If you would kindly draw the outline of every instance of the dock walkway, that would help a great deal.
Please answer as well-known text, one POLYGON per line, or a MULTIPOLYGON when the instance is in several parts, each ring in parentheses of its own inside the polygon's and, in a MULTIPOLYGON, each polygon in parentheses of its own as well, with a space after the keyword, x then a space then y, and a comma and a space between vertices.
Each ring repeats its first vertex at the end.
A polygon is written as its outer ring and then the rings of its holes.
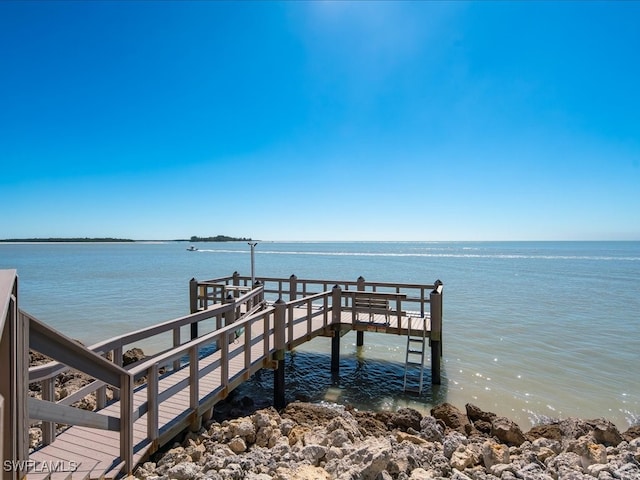
MULTIPOLYGON (((43 421, 44 445, 29 455, 11 457, 26 460, 24 469, 15 472, 16 478, 43 479, 75 479, 114 478, 132 472, 135 466, 187 428, 196 429, 212 416, 214 405, 263 367, 274 369, 274 398, 276 406, 284 406, 284 352, 318 336, 332 337, 332 371, 339 369, 339 341, 345 331, 356 330, 360 345, 365 331, 407 336, 416 332, 424 332, 431 342, 432 382, 439 383, 440 374, 442 285, 408 285, 366 284, 362 278, 355 282, 339 282, 290 279, 264 279, 250 287, 247 279, 236 274, 229 277, 202 282, 191 281, 191 311, 190 315, 105 341, 85 349, 16 307, 15 319, 5 316, 9 321, 26 326, 30 347, 75 368, 83 367, 90 358, 96 362, 89 371, 97 380, 65 401, 52 402, 52 381, 66 366, 55 364, 32 368, 28 380, 42 382, 43 400, 27 399, 28 418, 43 421), (123 368, 119 361, 124 346, 161 334, 170 334, 174 344, 172 348, 123 368), (79 411, 68 404, 95 390, 99 407, 96 412, 79 411), (116 392, 111 404, 105 401, 107 384, 116 392), (72 425, 60 434, 55 435, 55 422, 72 425), (181 341, 181 330, 190 330, 190 340, 181 341), (208 322, 215 325, 207 331, 199 332, 208 322), (407 305, 418 306, 415 310, 404 309, 407 305), (412 289, 419 293, 412 295, 406 292, 412 289), (115 358, 115 364, 103 357, 115 358)), ((2 442, 13 442, 4 433, 2 442)))

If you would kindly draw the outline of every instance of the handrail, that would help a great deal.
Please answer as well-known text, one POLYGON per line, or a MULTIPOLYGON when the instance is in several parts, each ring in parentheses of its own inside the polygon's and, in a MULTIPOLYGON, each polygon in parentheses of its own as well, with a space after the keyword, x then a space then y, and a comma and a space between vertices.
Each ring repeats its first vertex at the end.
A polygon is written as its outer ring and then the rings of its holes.
POLYGON ((439 280, 432 285, 401 284, 385 282, 367 282, 361 277, 356 281, 314 280, 291 278, 259 278, 255 288, 248 287, 249 277, 243 277, 236 273, 231 276, 200 282, 193 279, 190 283, 192 313, 99 342, 88 348, 54 330, 27 313, 19 311, 20 318, 29 328, 31 346, 36 350, 53 358, 54 362, 29 369, 31 381, 44 381, 52 391, 52 377, 70 367, 90 375, 95 381, 64 401, 50 402, 52 394, 43 392, 43 400, 32 399, 27 402, 34 417, 46 422, 93 426, 120 431, 120 452, 126 473, 131 473, 133 466, 133 430, 136 420, 147 413, 147 437, 150 442, 162 442, 158 426, 159 407, 161 402, 188 388, 189 400, 185 406, 189 421, 197 421, 204 412, 257 370, 284 358, 284 351, 319 334, 328 334, 341 319, 340 312, 351 303, 355 312, 355 295, 396 301, 399 328, 404 302, 420 303, 421 314, 429 303, 433 340, 439 350, 432 350, 441 356, 442 284, 439 280), (175 332, 173 347, 123 369, 115 353, 121 353, 123 346, 171 331, 175 332), (82 395, 100 389, 104 393, 107 384, 116 387, 120 397, 120 419, 93 412, 79 412, 67 405, 82 395), (181 360, 188 356, 188 376, 163 391, 159 391, 160 368, 173 363, 174 369, 181 368, 181 360), (216 330, 197 336, 192 326, 192 339, 180 344, 179 328, 216 317, 216 330), (201 402, 199 390, 200 379, 219 367, 220 385, 201 402), (133 405, 133 384, 142 377, 147 377, 146 401, 133 405), (197 297, 201 286, 223 287, 220 291, 230 296, 221 298, 222 303, 209 304, 211 298, 205 287, 203 297, 197 297), (216 344, 219 355, 203 366, 200 355, 203 346, 216 344), (279 294, 274 306, 265 307, 264 292, 279 294), (307 332, 294 338, 294 325, 304 324, 307 332), (242 362, 232 375, 229 366, 232 359, 242 362), (412 296, 405 290, 418 290, 420 295, 412 296), (110 352, 114 354, 113 362, 103 356, 110 352), (241 329, 244 333, 238 342, 236 335, 241 329), (194 297, 202 301, 194 308, 194 297), (270 288, 272 282, 277 283, 277 289, 270 288), (289 301, 285 302, 282 297, 289 294, 289 301), (321 292, 310 292, 320 286, 321 292), (227 325, 220 325, 223 316, 227 325), (254 350, 262 342, 259 351, 254 350))
POLYGON ((12 301, 14 286, 17 278, 17 274, 16 270, 0 270, 0 335, 0 339, 2 339, 6 321, 12 301))
POLYGON ((213 343, 225 335, 234 332, 250 323, 272 311, 273 307, 268 308, 252 315, 246 317, 238 321, 192 340, 152 358, 143 360, 133 366, 127 371, 133 375, 135 380, 137 380, 145 376, 151 366, 156 364, 160 367, 170 364, 174 360, 183 357, 191 348, 213 343))
POLYGON ((26 321, 29 326, 29 346, 39 352, 67 365, 115 387, 120 390, 120 416, 119 420, 99 415, 88 416, 83 414, 75 415, 68 415, 75 409, 44 400, 28 402, 29 408, 29 417, 43 420, 50 423, 57 421, 61 423, 86 425, 86 422, 96 422, 96 428, 118 429, 120 437, 120 455, 123 462, 125 471, 129 473, 133 470, 133 423, 132 419, 133 399, 133 375, 126 370, 71 339, 28 314, 22 312, 21 315, 26 321))
MULTIPOLYGON (((98 342, 88 347, 88 349, 100 354, 116 350, 126 345, 130 345, 136 342, 177 329, 192 323, 207 320, 215 316, 224 314, 233 309, 233 304, 219 304, 212 308, 156 324, 98 342)), ((41 381, 52 378, 69 368, 57 362, 51 362, 29 368, 29 382, 41 381)), ((236 299, 236 306, 248 302, 261 295, 262 287, 258 287, 236 299)), ((119 360, 114 358, 115 363, 119 360)))
POLYGON ((129 375, 126 370, 84 346, 45 324, 26 312, 21 311, 21 315, 28 319, 30 326, 30 347, 35 350, 54 359, 70 367, 78 370, 115 387, 120 387, 120 375, 129 375))
MULTIPOLYGON (((213 363, 221 366, 220 388, 226 391, 232 379, 229 377, 228 360, 233 357, 244 356, 244 375, 250 374, 251 367, 256 360, 252 359, 251 350, 256 341, 252 336, 253 325, 264 322, 262 337, 264 344, 262 358, 266 361, 279 348, 293 348, 293 340, 290 335, 284 345, 277 345, 275 336, 270 340, 276 331, 275 318, 275 307, 271 306, 242 318, 228 325, 162 353, 155 357, 144 360, 131 367, 129 371, 136 380, 147 377, 147 400, 138 406, 133 420, 147 413, 149 441, 154 441, 158 438, 157 419, 158 398, 166 399, 178 392, 178 387, 183 388, 189 386, 191 399, 189 409, 194 410, 199 407, 198 394, 199 378, 211 370, 211 365, 201 371, 198 361, 198 354, 205 345, 218 344, 221 358, 213 363), (159 392, 157 371, 161 367, 170 363, 189 355, 191 372, 189 378, 163 392, 159 392), (231 336, 240 329, 244 329, 244 341, 232 349, 230 347, 231 336)), ((293 308, 306 304, 309 311, 314 301, 324 299, 323 309, 306 315, 307 331, 310 335, 313 318, 319 315, 324 315, 323 327, 327 327, 329 320, 328 313, 332 307, 327 303, 332 291, 327 291, 283 304, 281 306, 289 311, 293 308)), ((293 329, 294 315, 287 315, 283 326, 285 332, 293 329)))
MULTIPOLYGON (((85 395, 99 389, 104 390, 106 383, 119 390, 120 403, 120 419, 94 414, 79 412, 75 409, 66 405, 71 399, 52 402, 52 398, 30 402, 31 416, 34 420, 42 420, 47 423, 43 431, 46 443, 51 443, 55 439, 54 422, 74 425, 94 425, 98 428, 116 429, 120 431, 121 441, 121 455, 128 473, 132 467, 133 424, 137 418, 133 410, 133 390, 134 374, 115 363, 108 360, 101 355, 106 352, 120 350, 125 345, 188 325, 222 315, 230 315, 244 303, 251 302, 254 309, 253 300, 262 296, 262 288, 257 288, 243 295, 235 302, 221 305, 115 337, 98 343, 87 348, 42 323, 28 313, 20 311, 20 315, 30 324, 30 339, 33 349, 50 357, 55 361, 30 369, 30 381, 42 381, 51 383, 53 377, 72 367, 98 380, 82 388, 85 395)), ((177 351, 175 347, 166 354, 168 355, 177 351)))
MULTIPOLYGON (((26 416, 26 389, 24 372, 19 371, 24 367, 26 353, 24 349, 24 331, 17 318, 18 277, 15 269, 9 270, 0 270, 0 363, 2 367, 0 371, 0 460, 4 466, 6 461, 27 460, 28 451, 27 447, 28 423, 26 416)), ((4 471, 3 478, 19 479, 23 473, 18 471, 8 472, 4 471)))

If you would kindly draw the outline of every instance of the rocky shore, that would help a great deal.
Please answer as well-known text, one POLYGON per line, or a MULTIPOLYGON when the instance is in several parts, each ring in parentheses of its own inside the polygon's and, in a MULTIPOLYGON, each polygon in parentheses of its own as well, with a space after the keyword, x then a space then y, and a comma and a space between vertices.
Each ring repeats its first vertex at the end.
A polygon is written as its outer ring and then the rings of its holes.
POLYGON ((362 480, 412 480, 450 478, 461 480, 550 480, 555 479, 578 480, 640 480, 640 426, 633 427, 622 433, 610 422, 604 419, 586 420, 572 418, 534 427, 525 433, 512 421, 468 404, 464 412, 449 404, 438 405, 426 417, 412 409, 404 408, 394 412, 360 412, 349 407, 293 402, 280 413, 272 408, 261 409, 250 415, 211 423, 197 433, 189 433, 183 440, 136 469, 132 478, 148 480, 230 479, 265 480, 314 480, 319 479, 362 480))
MULTIPOLYGON (((465 412, 449 404, 437 405, 427 416, 407 407, 394 412, 367 412, 337 405, 292 402, 281 412, 248 398, 217 404, 213 420, 196 433, 189 433, 136 469, 130 479, 159 480, 209 479, 214 480, 322 480, 329 479, 352 480, 413 480, 450 478, 462 480, 640 480, 640 425, 621 432, 610 422, 604 419, 587 420, 571 418, 538 425, 525 432, 513 421, 467 403, 465 412)), ((67 372, 56 377, 56 398, 63 398, 92 380, 78 372, 67 372)), ((127 365, 145 357, 141 350, 134 349, 125 353, 123 361, 127 365)), ((95 410, 95 395, 88 395, 75 405, 81 408, 95 410)), ((37 447, 41 441, 40 427, 34 426, 30 431, 31 448, 37 447)), ((31 365, 46 363, 48 359, 32 352, 31 365)), ((33 384, 29 395, 40 397, 39 385, 33 384)))

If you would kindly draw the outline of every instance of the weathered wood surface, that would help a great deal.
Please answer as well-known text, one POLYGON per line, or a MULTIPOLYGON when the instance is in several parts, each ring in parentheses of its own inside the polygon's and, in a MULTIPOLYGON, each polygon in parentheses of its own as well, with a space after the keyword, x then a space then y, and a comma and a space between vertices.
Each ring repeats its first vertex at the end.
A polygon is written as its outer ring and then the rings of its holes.
MULTIPOLYGON (((91 478, 98 478, 104 474, 109 479, 117 474, 121 465, 118 433, 86 427, 74 426, 59 435, 55 442, 31 454, 30 459, 40 462, 75 462, 83 466, 90 465, 91 478)), ((273 331, 267 336, 257 321, 250 335, 254 339, 250 351, 250 361, 254 368, 250 369, 245 368, 246 359, 242 344, 244 336, 238 337, 229 347, 228 373, 229 383, 225 390, 221 377, 222 365, 221 361, 222 349, 198 360, 198 371, 205 372, 213 366, 212 370, 199 378, 198 398, 200 414, 225 397, 234 388, 250 377, 251 371, 267 366, 270 360, 264 349, 264 339, 268 336, 270 345, 274 344, 273 331)), ((158 418, 159 444, 163 443, 190 425, 190 391, 188 383, 168 397, 158 403, 158 418)), ((312 312, 316 315, 308 322, 308 308, 295 307, 291 309, 293 330, 288 329, 286 343, 292 348, 319 335, 328 334, 324 318, 317 309, 312 312)), ((398 325, 397 319, 392 317, 388 325, 384 315, 376 314, 373 322, 366 321, 352 325, 351 312, 347 311, 341 313, 344 327, 359 330, 406 334, 408 319, 404 317, 398 325)), ((157 446, 148 441, 148 416, 145 412, 134 424, 133 435, 133 464, 141 463, 157 446)), ((163 393, 172 392, 176 385, 188 382, 190 375, 189 365, 163 377, 158 383, 159 398, 164 398, 163 393)), ((134 410, 146 402, 148 386, 144 385, 135 391, 133 400, 134 410)), ((99 412, 104 415, 118 417, 120 412, 119 402, 115 402, 99 412)), ((37 474, 29 475, 29 479, 39 479, 47 476, 37 474)), ((414 318, 413 327, 417 326, 414 318)))
MULTIPOLYGON (((422 330, 429 339, 433 330, 436 347, 432 352, 441 353, 441 285, 405 285, 366 282, 361 276, 356 282, 298 279, 293 275, 288 279, 258 279, 254 290, 248 286, 250 279, 236 275, 199 283, 193 278, 189 285, 191 314, 111 339, 83 350, 55 332, 55 346, 45 345, 46 327, 33 319, 35 344, 75 365, 81 358, 92 363, 90 368, 99 380, 86 389, 86 393, 97 388, 99 413, 70 413, 62 403, 32 402, 32 413, 52 421, 66 418, 69 423, 84 424, 70 427, 56 439, 50 422, 43 422, 45 436, 50 443, 32 454, 29 459, 41 465, 63 464, 80 466, 71 478, 109 478, 131 471, 134 466, 187 427, 197 428, 203 418, 208 418, 214 405, 261 368, 274 368, 286 349, 291 349, 319 335, 336 337, 336 333, 351 330, 407 335, 409 331, 422 330), (165 333, 171 334, 173 347, 122 369, 123 348, 141 340, 165 333), (105 408, 105 383, 117 387, 113 402, 105 408), (181 339, 181 328, 191 325, 191 340, 181 339), (133 381, 146 377, 148 382, 133 390, 133 381), (357 319, 356 310, 366 314, 367 322, 357 319), (279 299, 275 304, 266 297, 267 292, 279 299), (114 359, 112 363, 99 356, 107 354, 114 359), (72 354, 60 350, 63 345, 71 348, 72 354), (159 377, 158 372, 165 368, 170 372, 159 377), (209 329, 198 334, 199 324, 209 329), (366 298, 368 302, 360 303, 355 300, 366 298)), ((64 367, 55 364, 30 369, 31 380, 41 382, 44 400, 51 399, 52 380, 64 367)), ((69 472, 57 472, 53 475, 35 469, 29 479, 66 478, 69 472)), ((27 326, 31 317, 21 312, 27 326)), ((437 356, 437 378, 439 382, 439 355, 437 356)), ((436 374, 436 366, 432 362, 432 372, 436 374)))

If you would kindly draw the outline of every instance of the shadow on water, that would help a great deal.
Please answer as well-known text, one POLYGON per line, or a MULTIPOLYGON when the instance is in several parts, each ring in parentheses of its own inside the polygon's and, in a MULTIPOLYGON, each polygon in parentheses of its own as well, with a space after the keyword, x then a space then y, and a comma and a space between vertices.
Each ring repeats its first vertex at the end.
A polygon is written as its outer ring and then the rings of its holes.
MULTIPOLYGON (((297 400, 312 402, 329 402, 344 405, 351 405, 358 409, 379 411, 384 410, 394 411, 401 407, 410 407, 426 413, 435 405, 446 402, 446 376, 443 369, 443 385, 432 385, 430 369, 426 366, 424 373, 424 383, 422 395, 403 392, 404 374, 404 364, 381 360, 366 359, 357 354, 341 356, 339 374, 332 373, 330 369, 331 359, 329 354, 294 351, 286 353, 285 365, 286 403, 297 400)), ((265 406, 273 404, 273 370, 263 369, 254 375, 235 390, 231 396, 235 400, 248 397, 257 405, 265 406)))

